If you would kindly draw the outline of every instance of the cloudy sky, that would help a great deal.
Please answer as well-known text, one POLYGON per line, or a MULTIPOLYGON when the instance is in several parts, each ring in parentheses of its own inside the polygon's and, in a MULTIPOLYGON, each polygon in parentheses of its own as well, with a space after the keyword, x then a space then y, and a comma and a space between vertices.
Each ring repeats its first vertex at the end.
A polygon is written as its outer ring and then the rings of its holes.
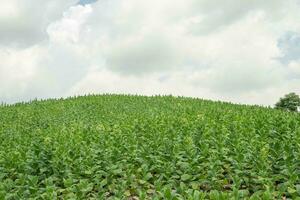
POLYGON ((150 95, 155 94, 168 94, 188 96, 250 104, 273 105, 279 97, 289 92, 300 92, 300 0, 226 0, 166 0, 42 0, 0 0, 0 102, 15 102, 38 98, 62 97, 90 93, 124 93, 150 95))

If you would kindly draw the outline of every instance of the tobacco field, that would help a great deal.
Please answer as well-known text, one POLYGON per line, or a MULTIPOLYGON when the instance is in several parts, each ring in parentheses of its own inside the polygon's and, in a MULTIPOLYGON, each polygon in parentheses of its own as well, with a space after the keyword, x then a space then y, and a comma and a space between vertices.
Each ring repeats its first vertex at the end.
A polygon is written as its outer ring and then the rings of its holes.
POLYGON ((198 199, 224 200, 231 199, 300 199, 300 115, 262 107, 241 105, 190 98, 166 96, 156 96, 152 97, 123 95, 90 95, 65 99, 36 101, 0 106, 0 199, 14 200, 25 199, 146 199, 185 199, 189 200, 198 199))

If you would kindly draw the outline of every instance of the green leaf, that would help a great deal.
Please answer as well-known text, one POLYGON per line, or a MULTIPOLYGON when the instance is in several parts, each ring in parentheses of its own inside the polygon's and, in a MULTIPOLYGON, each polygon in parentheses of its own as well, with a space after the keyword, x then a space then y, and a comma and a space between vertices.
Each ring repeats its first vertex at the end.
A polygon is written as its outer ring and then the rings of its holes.
POLYGON ((145 176, 145 180, 147 181, 153 177, 151 173, 149 171, 145 176))
POLYGON ((293 194, 297 192, 297 190, 291 187, 287 187, 289 188, 287 190, 289 194, 293 194))
POLYGON ((183 181, 187 181, 191 179, 193 177, 191 175, 187 174, 183 174, 181 177, 182 182, 183 181))
POLYGON ((100 186, 103 187, 106 185, 107 185, 108 182, 107 179, 103 179, 100 183, 100 186))

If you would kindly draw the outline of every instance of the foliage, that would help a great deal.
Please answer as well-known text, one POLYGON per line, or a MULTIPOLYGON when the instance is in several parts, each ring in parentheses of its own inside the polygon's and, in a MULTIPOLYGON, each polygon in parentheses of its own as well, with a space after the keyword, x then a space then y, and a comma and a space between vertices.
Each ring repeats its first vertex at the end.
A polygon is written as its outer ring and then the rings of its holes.
POLYGON ((293 93, 289 93, 282 98, 280 98, 279 103, 278 101, 275 105, 275 108, 280 109, 286 110, 294 112, 297 112, 300 105, 300 98, 297 94, 293 93))
POLYGON ((285 197, 299 200, 300 190, 300 115, 256 106, 248 106, 186 98, 166 96, 151 97, 112 95, 95 96, 91 95, 60 100, 35 101, 0 107, 0 199, 186 199, 190 200, 195 199, 281 199, 285 197))

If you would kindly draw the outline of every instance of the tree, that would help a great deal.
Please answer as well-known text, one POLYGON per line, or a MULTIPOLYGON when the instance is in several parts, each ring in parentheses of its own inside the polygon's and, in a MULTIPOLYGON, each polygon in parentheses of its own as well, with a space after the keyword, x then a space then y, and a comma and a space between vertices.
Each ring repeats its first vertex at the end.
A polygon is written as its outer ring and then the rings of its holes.
POLYGON ((297 112, 300 105, 300 97, 295 93, 290 93, 288 94, 287 94, 276 103, 275 106, 276 109, 281 109, 293 112, 297 112))

